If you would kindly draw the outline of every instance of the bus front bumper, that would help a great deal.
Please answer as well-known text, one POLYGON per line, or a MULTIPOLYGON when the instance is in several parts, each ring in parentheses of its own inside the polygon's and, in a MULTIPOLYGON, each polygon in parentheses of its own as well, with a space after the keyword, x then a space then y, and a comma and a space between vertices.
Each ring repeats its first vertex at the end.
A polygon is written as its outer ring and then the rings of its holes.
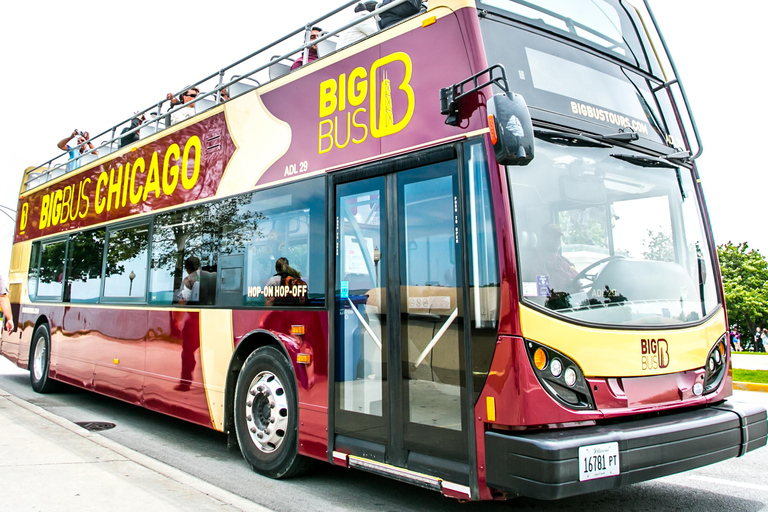
POLYGON ((766 445, 766 409, 756 405, 726 402, 718 405, 656 417, 622 421, 607 425, 529 432, 513 432, 489 431, 485 433, 486 482, 489 487, 510 493, 549 500, 618 487, 673 474, 732 458, 766 445), (579 448, 618 442, 618 474, 580 481, 579 448))

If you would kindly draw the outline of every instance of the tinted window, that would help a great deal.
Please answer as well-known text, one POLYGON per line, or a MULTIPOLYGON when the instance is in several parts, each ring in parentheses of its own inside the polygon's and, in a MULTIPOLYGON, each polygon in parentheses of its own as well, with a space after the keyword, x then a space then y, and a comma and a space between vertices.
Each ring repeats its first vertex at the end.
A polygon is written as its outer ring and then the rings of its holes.
POLYGON ((300 306, 319 305, 324 304, 325 268, 325 182, 323 177, 255 193, 251 197, 249 202, 239 206, 237 217, 242 223, 232 230, 222 233, 222 251, 230 254, 244 252, 244 292, 246 304, 253 305, 300 306))
POLYGON ((38 274, 40 255, 40 248, 41 246, 39 242, 32 243, 28 274, 28 281, 27 288, 29 296, 33 298, 36 297, 38 281, 38 274))
POLYGON ((168 304, 215 305, 216 290, 217 260, 219 244, 219 230, 228 222, 233 222, 236 209, 237 197, 224 201, 195 207, 160 215, 155 218, 152 247, 150 302, 156 304, 168 304))
POLYGON ((110 230, 108 235, 103 297, 111 299, 130 300, 143 300, 145 296, 147 276, 147 255, 149 236, 149 224, 145 224, 121 229, 110 230))
POLYGON ((64 297, 64 301, 81 302, 98 302, 102 279, 102 269, 104 249, 105 229, 78 233, 71 236, 69 241, 66 285, 64 297))
POLYGON ((64 276, 64 261, 66 249, 66 241, 57 241, 42 244, 39 277, 39 282, 37 292, 37 297, 56 298, 61 298, 63 278, 64 276))

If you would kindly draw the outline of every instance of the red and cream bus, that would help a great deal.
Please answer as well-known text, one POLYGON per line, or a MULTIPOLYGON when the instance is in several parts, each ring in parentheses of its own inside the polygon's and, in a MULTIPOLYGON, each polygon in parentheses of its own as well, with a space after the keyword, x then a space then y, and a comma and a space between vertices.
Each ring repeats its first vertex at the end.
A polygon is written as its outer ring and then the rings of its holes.
MULTIPOLYGON (((2 354, 30 372, 33 389, 47 393, 61 381, 228 433, 255 471, 274 478, 294 476, 316 460, 382 474, 466 500, 494 499, 519 495, 550 499, 622 486, 739 456, 766 443, 766 410, 727 401, 732 387, 725 312, 714 245, 694 160, 702 151, 682 88, 648 5, 637 1, 432 0, 424 11, 343 48, 327 49, 340 29, 309 39, 311 23, 288 36, 304 40, 282 53, 270 45, 248 57, 253 70, 230 79, 225 67, 196 99, 196 116, 166 128, 167 112, 148 109, 139 141, 116 149, 120 125, 100 135, 98 157, 80 156, 80 167, 69 172, 65 155, 23 173, 9 282, 17 330, 2 337, 2 354), (318 44, 319 58, 288 73, 291 54, 318 44)), ((369 15, 375 16, 404 2, 399 0, 369 15)), ((352 12, 353 1, 330 14, 352 12)))

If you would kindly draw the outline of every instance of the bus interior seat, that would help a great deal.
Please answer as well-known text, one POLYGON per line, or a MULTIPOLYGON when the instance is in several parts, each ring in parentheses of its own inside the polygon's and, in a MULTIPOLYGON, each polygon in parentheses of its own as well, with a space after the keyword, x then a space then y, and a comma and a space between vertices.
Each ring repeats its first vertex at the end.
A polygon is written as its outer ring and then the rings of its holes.
POLYGON ((317 49, 318 57, 321 58, 332 53, 336 50, 337 43, 331 39, 327 39, 317 43, 317 49))
POLYGON ((198 114, 203 112, 211 108, 216 105, 215 100, 215 94, 211 95, 199 100, 195 104, 195 109, 198 114))
POLYGON ((217 282, 217 273, 215 272, 201 271, 200 278, 200 286, 199 305, 214 305, 215 303, 217 282))
MULTIPOLYGON (((285 75, 290 72, 290 65, 275 61, 269 66, 269 75, 271 81, 285 75)), ((275 56, 271 59, 274 59, 278 56, 275 56)))

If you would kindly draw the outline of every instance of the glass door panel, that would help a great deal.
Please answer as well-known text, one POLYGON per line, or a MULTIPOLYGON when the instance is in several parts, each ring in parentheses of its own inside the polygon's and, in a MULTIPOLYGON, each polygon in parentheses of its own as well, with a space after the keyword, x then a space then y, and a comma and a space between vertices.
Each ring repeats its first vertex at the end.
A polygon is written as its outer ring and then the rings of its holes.
POLYGON ((385 389, 386 339, 385 291, 386 265, 380 263, 387 257, 383 222, 384 178, 375 178, 359 182, 339 185, 337 189, 336 244, 336 382, 337 416, 337 431, 372 439, 383 440, 387 434, 384 424, 388 402, 385 389))
POLYGON ((403 362, 403 387, 405 422, 405 446, 417 449, 442 441, 446 436, 453 438, 462 446, 461 437, 450 434, 463 432, 464 344, 459 233, 458 187, 455 161, 439 164, 398 174, 398 212, 401 238, 400 249, 400 274, 401 358, 403 362), (445 433, 429 432, 436 428, 445 433))

